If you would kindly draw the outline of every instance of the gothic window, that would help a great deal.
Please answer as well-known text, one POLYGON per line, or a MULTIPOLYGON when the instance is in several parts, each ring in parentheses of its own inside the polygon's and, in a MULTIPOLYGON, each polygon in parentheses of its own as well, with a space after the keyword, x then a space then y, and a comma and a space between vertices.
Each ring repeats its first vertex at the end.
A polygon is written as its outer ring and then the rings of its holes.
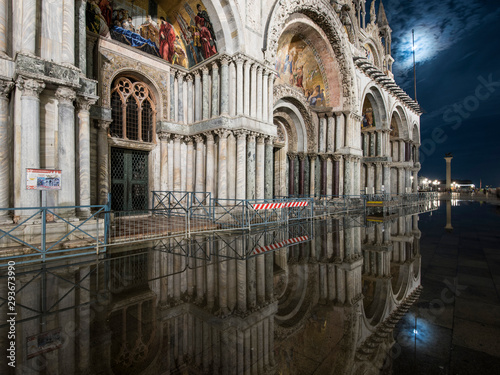
POLYGON ((110 133, 112 137, 144 142, 154 142, 154 131, 156 114, 154 97, 147 85, 131 78, 121 77, 114 81, 111 97, 112 117, 113 121, 110 127, 110 133))

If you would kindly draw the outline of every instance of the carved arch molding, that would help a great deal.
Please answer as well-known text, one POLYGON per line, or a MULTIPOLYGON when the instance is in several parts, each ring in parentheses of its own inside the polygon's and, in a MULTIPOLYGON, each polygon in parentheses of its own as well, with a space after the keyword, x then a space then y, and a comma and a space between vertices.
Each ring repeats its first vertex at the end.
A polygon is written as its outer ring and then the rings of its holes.
POLYGON ((274 106, 276 106, 276 103, 280 100, 286 101, 292 103, 299 111, 305 124, 308 141, 307 148, 308 152, 316 152, 316 133, 315 126, 312 120, 312 114, 307 103, 306 103, 304 95, 297 90, 291 87, 284 85, 278 85, 274 87, 273 93, 274 99, 274 106))
POLYGON ((286 22, 291 15, 295 13, 300 13, 305 15, 323 29, 334 52, 336 58, 339 64, 343 90, 344 104, 349 105, 354 97, 353 78, 354 76, 346 54, 349 49, 347 38, 343 30, 343 26, 330 4, 327 3, 323 0, 298 0, 291 2, 283 0, 278 0, 270 20, 268 29, 266 46, 267 50, 266 56, 268 61, 274 61, 277 53, 279 39, 284 29, 286 22))

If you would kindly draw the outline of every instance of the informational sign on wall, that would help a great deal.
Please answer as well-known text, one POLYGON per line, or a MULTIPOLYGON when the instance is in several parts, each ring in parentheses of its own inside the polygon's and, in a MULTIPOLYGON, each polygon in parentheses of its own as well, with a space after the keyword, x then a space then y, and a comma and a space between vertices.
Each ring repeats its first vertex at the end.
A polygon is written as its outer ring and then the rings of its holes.
POLYGON ((29 190, 61 190, 61 176, 62 172, 61 170, 45 169, 27 169, 27 183, 26 188, 29 190))

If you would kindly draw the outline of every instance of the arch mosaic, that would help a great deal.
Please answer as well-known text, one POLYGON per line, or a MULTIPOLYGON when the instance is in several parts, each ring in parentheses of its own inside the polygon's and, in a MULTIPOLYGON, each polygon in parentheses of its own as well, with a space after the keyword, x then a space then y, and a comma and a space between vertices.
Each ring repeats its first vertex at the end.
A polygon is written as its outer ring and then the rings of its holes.
POLYGON ((322 29, 323 29, 333 50, 339 65, 341 75, 344 104, 350 105, 355 96, 353 77, 353 69, 351 59, 347 56, 349 49, 349 44, 343 26, 335 12, 332 12, 331 5, 322 0, 299 0, 292 2, 279 2, 271 13, 265 33, 266 37, 264 44, 264 48, 266 52, 266 59, 269 61, 274 61, 278 50, 278 43, 282 32, 285 28, 286 23, 289 17, 295 13, 302 13, 308 17, 322 29))

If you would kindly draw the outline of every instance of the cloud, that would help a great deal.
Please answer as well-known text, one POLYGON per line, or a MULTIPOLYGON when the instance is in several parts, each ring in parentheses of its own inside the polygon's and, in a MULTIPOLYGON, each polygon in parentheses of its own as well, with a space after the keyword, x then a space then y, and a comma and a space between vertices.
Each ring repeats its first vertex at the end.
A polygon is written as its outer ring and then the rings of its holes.
POLYGON ((414 29, 416 63, 421 64, 432 60, 438 56, 440 52, 444 51, 459 43, 468 34, 485 21, 484 17, 493 18, 487 12, 480 0, 429 0, 425 1, 407 0, 385 0, 384 4, 389 22, 392 30, 392 54, 395 59, 394 68, 394 73, 398 82, 402 84, 410 79, 413 65, 412 44, 412 29, 414 29))

